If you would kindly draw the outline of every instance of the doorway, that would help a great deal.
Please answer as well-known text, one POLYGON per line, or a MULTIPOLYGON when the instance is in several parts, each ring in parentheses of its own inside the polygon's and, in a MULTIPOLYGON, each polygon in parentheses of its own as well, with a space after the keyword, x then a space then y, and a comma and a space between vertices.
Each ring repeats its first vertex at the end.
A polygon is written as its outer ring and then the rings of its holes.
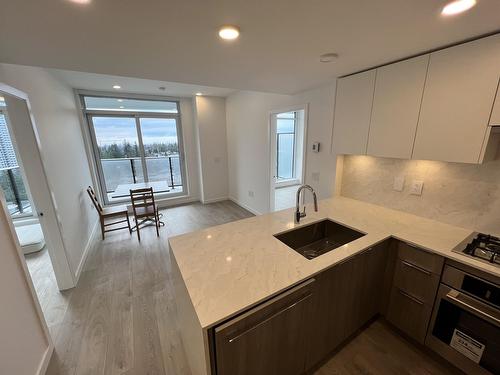
POLYGON ((295 204, 295 195, 298 188, 303 183, 305 174, 305 163, 307 116, 307 108, 304 106, 281 111, 272 112, 270 121, 271 137, 271 162, 270 211, 277 211, 293 207, 295 204))
POLYGON ((17 237, 21 252, 20 257, 24 260, 42 311, 49 325, 50 333, 62 316, 66 303, 66 297, 59 290, 67 285, 63 275, 59 285, 51 257, 56 255, 56 251, 57 242, 51 241, 55 236, 50 237, 50 222, 54 217, 50 218, 51 210, 46 210, 47 202, 37 205, 38 200, 43 196, 43 186, 39 175, 35 176, 32 171, 39 168, 39 164, 31 162, 37 154, 29 141, 30 134, 24 130, 32 130, 31 123, 26 116, 27 102, 9 95, 0 91, 0 195, 13 228, 13 234, 17 237), (28 170, 36 179, 27 179, 28 170), (34 199, 32 192, 38 199, 34 199), (53 242, 56 246, 51 247, 53 242))
POLYGON ((1 154, 4 176, 0 190, 0 199, 11 225, 12 234, 17 236, 21 245, 26 241, 24 249, 19 246, 19 256, 34 295, 37 299, 49 328, 51 335, 55 334, 64 316, 71 291, 65 291, 75 286, 75 277, 69 264, 54 200, 46 175, 41 153, 37 129, 27 94, 15 88, 0 82, 0 104, 2 109, 1 154))

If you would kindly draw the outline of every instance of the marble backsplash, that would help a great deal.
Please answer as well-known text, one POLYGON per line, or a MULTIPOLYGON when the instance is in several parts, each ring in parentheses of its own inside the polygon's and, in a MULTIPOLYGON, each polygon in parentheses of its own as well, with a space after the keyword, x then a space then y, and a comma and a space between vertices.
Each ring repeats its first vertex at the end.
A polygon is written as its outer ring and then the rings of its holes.
POLYGON ((500 235, 500 159, 480 165, 417 160, 406 160, 353 155, 344 157, 340 195, 433 219, 454 225, 487 233, 500 235), (410 195, 410 185, 413 180, 424 180, 422 196, 410 195), (393 190, 394 177, 405 176, 404 190, 400 192, 393 190))

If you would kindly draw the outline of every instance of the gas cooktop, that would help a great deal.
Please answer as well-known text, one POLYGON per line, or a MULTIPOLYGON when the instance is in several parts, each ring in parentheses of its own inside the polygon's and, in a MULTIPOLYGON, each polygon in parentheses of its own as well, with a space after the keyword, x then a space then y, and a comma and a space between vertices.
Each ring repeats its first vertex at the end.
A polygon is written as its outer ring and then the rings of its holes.
POLYGON ((476 258, 480 260, 500 266, 500 238, 490 235, 481 233, 477 233, 472 239, 465 247, 454 249, 453 251, 461 253, 476 258))

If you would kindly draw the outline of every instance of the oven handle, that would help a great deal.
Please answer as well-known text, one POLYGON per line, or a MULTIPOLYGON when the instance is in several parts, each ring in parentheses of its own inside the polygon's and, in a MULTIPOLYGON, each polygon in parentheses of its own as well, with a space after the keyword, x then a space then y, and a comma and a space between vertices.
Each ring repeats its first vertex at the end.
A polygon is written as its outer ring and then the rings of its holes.
POLYGON ((492 323, 497 326, 500 326, 500 319, 484 311, 478 303, 457 291, 452 290, 446 294, 445 298, 449 300, 453 303, 461 307, 470 312, 475 314, 492 323), (464 302, 464 296, 468 300, 464 302))

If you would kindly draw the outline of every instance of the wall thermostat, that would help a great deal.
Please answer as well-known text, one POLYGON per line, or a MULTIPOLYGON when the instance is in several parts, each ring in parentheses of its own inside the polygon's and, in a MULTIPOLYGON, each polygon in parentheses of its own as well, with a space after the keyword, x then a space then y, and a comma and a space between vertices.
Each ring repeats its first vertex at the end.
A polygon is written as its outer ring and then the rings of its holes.
POLYGON ((320 150, 320 143, 318 142, 314 142, 312 145, 312 151, 315 152, 319 152, 320 150))

